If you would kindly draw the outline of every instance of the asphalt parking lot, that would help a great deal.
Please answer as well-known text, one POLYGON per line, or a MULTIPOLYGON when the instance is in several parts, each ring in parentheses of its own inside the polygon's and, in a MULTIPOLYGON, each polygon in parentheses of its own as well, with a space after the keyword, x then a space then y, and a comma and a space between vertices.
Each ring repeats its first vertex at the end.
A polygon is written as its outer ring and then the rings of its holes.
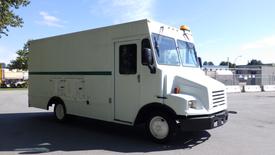
POLYGON ((141 128, 135 128, 96 121, 88 119, 73 117, 67 122, 63 123, 56 122, 51 112, 28 107, 27 98, 27 90, 0 90, 0 154, 36 154, 40 153, 47 154, 118 154, 122 153, 131 154, 161 154, 166 155, 173 154, 196 155, 204 154, 205 155, 234 155, 238 154, 261 155, 271 155, 275 154, 275 92, 244 93, 228 94, 229 109, 230 113, 229 120, 224 126, 212 130, 189 133, 179 133, 177 137, 172 141, 164 145, 156 144, 147 139, 141 128))

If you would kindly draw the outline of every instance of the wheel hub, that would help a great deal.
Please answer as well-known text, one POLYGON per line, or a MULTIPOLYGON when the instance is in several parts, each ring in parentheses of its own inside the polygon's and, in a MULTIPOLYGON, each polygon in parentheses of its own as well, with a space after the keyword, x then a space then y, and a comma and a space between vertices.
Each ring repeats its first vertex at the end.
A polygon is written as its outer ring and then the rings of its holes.
POLYGON ((156 116, 152 118, 150 122, 150 131, 155 138, 159 139, 163 139, 168 136, 169 131, 169 127, 167 122, 164 118, 159 116, 156 116))
POLYGON ((64 115, 64 110, 62 105, 60 104, 58 104, 56 108, 56 115, 59 120, 62 120, 63 119, 65 114, 64 115))

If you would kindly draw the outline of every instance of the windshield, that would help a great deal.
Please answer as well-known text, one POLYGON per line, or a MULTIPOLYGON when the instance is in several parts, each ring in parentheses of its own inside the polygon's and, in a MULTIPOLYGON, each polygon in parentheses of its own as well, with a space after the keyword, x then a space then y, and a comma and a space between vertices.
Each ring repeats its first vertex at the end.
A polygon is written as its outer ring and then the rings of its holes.
POLYGON ((196 53, 194 45, 191 43, 180 40, 177 41, 178 44, 180 55, 181 60, 183 64, 183 66, 199 67, 198 66, 198 65, 196 53))
POLYGON ((172 38, 171 38, 157 34, 152 34, 152 38, 154 45, 157 57, 157 60, 159 64, 168 65, 180 65, 179 57, 177 52, 175 40, 172 38))

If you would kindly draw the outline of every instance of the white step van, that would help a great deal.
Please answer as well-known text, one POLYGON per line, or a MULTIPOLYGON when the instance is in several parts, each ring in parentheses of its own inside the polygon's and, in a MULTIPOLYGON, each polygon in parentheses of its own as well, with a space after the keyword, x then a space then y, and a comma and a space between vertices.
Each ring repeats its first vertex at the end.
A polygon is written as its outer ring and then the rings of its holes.
POLYGON ((167 142, 178 129, 186 130, 202 130, 214 128, 223 125, 228 119, 226 89, 223 84, 205 75, 200 66, 200 60, 197 56, 191 32, 186 25, 178 29, 148 19, 137 21, 58 36, 35 40, 30 42, 29 68, 29 107, 35 107, 48 110, 53 105, 55 115, 58 120, 63 120, 67 114, 85 117, 128 125, 146 124, 146 130, 151 138, 157 142, 167 142))

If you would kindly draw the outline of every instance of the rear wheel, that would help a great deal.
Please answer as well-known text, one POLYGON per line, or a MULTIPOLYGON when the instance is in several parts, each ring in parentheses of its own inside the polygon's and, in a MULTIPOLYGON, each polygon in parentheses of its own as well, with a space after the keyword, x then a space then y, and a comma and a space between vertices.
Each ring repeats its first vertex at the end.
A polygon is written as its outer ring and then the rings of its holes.
POLYGON ((173 120, 171 116, 162 112, 156 112, 152 114, 151 114, 146 123, 146 129, 149 136, 154 141, 158 143, 164 143, 168 141, 175 135, 176 131, 176 123, 174 119, 173 120))
POLYGON ((58 121, 64 121, 66 117, 66 110, 64 104, 59 103, 57 104, 56 104, 54 108, 54 112, 55 116, 58 121))

